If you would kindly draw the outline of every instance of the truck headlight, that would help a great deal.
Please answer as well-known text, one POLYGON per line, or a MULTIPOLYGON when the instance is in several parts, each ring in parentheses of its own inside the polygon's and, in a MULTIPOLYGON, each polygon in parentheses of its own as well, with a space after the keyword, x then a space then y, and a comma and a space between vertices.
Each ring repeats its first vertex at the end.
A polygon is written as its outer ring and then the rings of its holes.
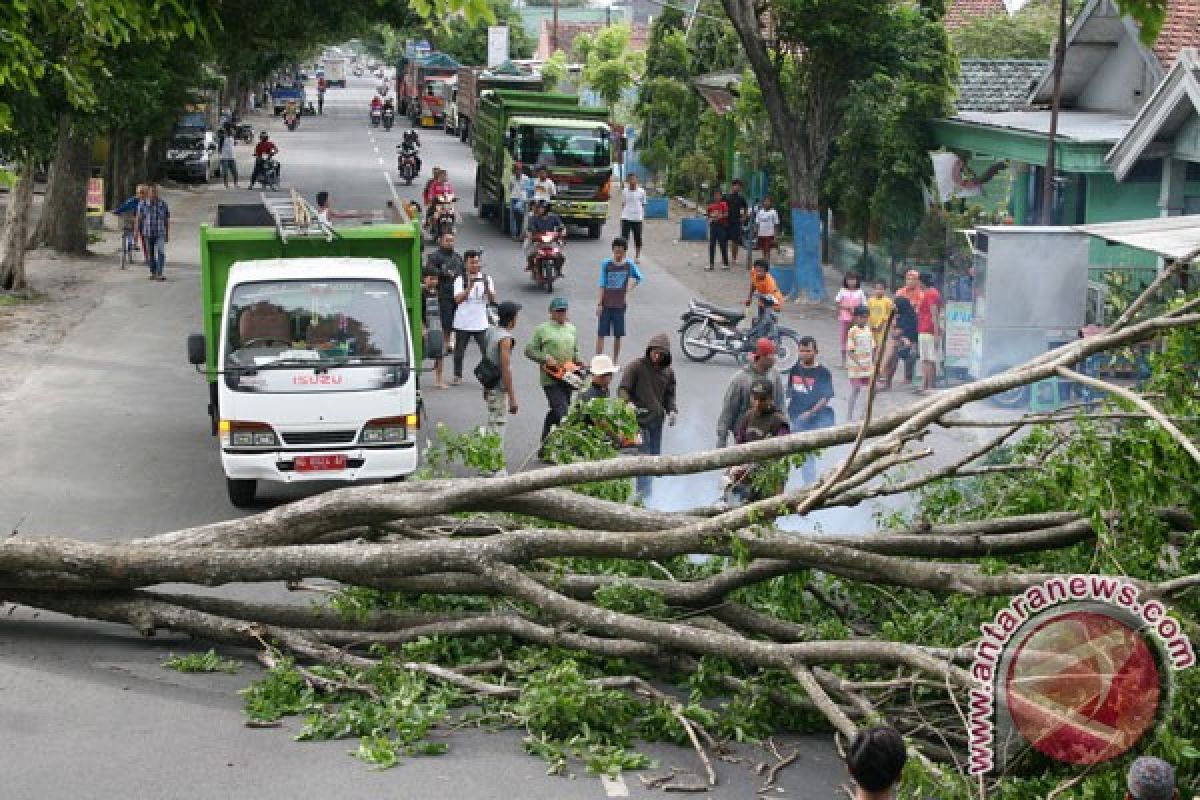
POLYGON ((407 432, 409 427, 417 427, 417 415, 411 414, 397 417, 378 418, 370 420, 365 424, 360 436, 360 441, 365 444, 401 443, 407 439, 407 432))
POLYGON ((278 438, 269 424, 263 422, 232 420, 221 420, 219 426, 219 433, 222 447, 245 448, 274 448, 279 446, 278 438))

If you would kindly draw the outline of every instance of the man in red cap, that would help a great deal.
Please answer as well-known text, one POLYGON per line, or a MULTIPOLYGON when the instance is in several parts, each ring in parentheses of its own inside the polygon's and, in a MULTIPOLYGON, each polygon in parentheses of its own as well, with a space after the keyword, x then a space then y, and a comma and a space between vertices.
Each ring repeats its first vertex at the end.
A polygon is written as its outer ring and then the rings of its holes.
POLYGON ((769 381, 774 388, 773 404, 775 408, 785 408, 783 381, 775 367, 775 344, 769 339, 760 337, 748 364, 736 373, 727 388, 717 424, 716 448, 725 447, 729 435, 750 408, 751 389, 755 381, 764 378, 769 381))

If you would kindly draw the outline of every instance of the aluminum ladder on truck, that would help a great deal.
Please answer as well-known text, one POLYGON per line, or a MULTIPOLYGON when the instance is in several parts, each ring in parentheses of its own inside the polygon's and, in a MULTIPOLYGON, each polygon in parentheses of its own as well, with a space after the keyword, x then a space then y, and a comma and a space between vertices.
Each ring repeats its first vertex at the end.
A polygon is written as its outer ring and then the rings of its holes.
POLYGON ((290 237, 322 237, 331 242, 335 235, 333 229, 330 225, 319 220, 316 210, 305 201, 294 188, 293 189, 286 193, 270 193, 264 192, 260 194, 263 205, 275 220, 276 228, 282 242, 286 244, 290 237))

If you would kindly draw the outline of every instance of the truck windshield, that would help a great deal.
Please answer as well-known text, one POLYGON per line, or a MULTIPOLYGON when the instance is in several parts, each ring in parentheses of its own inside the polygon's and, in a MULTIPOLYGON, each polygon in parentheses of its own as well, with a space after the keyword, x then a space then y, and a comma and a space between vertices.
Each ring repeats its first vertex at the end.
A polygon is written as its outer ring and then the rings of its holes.
POLYGON ((344 280, 299 280, 245 283, 234 288, 227 318, 225 363, 230 367, 258 368, 311 363, 315 366, 337 362, 338 366, 394 361, 407 364, 408 344, 404 307, 395 285, 381 280, 348 279, 344 280))
POLYGON ((519 126, 514 159, 536 166, 567 168, 598 168, 607 167, 611 164, 610 145, 607 129, 603 128, 591 129, 519 126))

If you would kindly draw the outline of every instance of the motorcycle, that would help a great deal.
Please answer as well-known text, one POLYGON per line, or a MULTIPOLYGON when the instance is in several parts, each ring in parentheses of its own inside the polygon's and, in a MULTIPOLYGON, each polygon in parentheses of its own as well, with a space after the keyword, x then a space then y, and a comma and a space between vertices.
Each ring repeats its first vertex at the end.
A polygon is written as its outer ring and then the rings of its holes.
POLYGON ((428 218, 428 231, 431 239, 437 241, 442 234, 455 232, 456 212, 454 204, 457 199, 454 195, 440 194, 433 198, 432 209, 428 218))
POLYGON ((557 231, 548 231, 534 234, 535 247, 533 252, 531 269, 534 281, 540 288, 544 288, 548 292, 552 292, 554 281, 562 276, 562 269, 565 262, 565 257, 562 250, 562 237, 557 231))
MULTIPOLYGON (((745 363, 754 351, 757 340, 761 334, 755 332, 753 326, 744 329, 737 327, 746 317, 745 311, 724 308, 692 298, 688 311, 681 316, 682 323, 679 329, 681 350, 689 360, 700 362, 706 361, 719 353, 732 355, 740 362, 745 363)), ((768 336, 776 346, 776 365, 780 372, 787 372, 798 360, 799 335, 792 329, 774 325, 773 334, 768 336)))
POLYGON ((382 124, 385 131, 390 131, 394 125, 395 117, 395 111, 390 107, 386 107, 382 113, 382 124))
POLYGON ((416 148, 409 145, 400 145, 396 147, 399 152, 398 156, 397 167, 401 177, 407 185, 412 185, 414 180, 420 172, 420 160, 416 148))
POLYGON ((292 110, 284 114, 283 119, 285 125, 289 131, 295 131, 299 125, 300 115, 292 110))
POLYGON ((254 138, 254 131, 252 126, 247 123, 236 123, 233 134, 236 141, 247 144, 251 143, 254 138))
POLYGON ((261 169, 262 181, 265 188, 271 191, 277 191, 279 187, 280 175, 281 170, 279 164, 273 156, 268 155, 262 158, 261 165, 261 169))
POLYGON ((372 127, 379 127, 382 120, 382 112, 380 108, 372 108, 370 112, 370 123, 372 127))

